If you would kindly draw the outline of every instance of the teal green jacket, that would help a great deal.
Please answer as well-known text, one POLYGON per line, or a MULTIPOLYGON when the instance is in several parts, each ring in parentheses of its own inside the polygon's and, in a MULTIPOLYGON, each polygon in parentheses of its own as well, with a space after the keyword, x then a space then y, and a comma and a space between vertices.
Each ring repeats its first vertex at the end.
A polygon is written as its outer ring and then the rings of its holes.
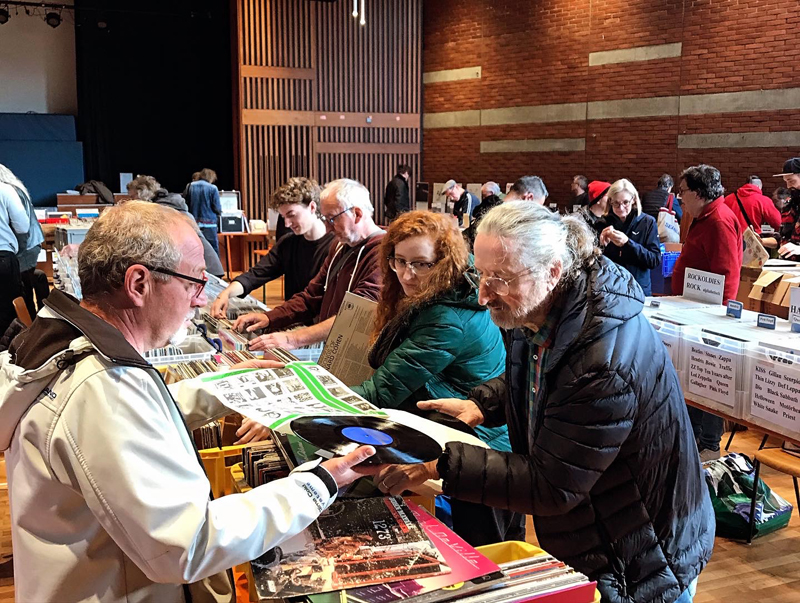
MULTIPOLYGON (((489 311, 478 303, 478 292, 465 284, 460 288, 410 311, 405 318, 401 317, 388 325, 375 344, 388 346, 391 350, 369 380, 351 389, 380 408, 395 408, 430 399, 451 398, 465 399, 472 388, 502 374, 505 368, 505 350, 499 328, 491 321, 489 311), (394 332, 386 341, 387 330, 391 327, 394 332)), ((511 451, 506 427, 486 428, 480 426, 474 429, 481 439, 495 450, 511 451)))

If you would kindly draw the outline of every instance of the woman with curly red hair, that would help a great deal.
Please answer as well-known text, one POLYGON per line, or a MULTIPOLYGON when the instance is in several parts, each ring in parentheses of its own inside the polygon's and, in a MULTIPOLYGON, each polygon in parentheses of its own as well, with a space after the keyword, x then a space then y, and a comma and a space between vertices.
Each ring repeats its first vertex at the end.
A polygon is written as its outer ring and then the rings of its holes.
MULTIPOLYGON (((464 274, 472 270, 472 261, 465 242, 455 223, 447 216, 426 211, 412 211, 401 215, 390 225, 382 243, 381 258, 383 286, 373 334, 374 342, 368 359, 375 372, 372 377, 353 390, 377 406, 396 408, 423 415, 415 404, 420 401, 445 398, 465 398, 472 388, 504 372, 505 350, 499 328, 492 322, 488 310, 478 303, 478 293, 464 274)), ((478 504, 465 513, 453 500, 453 520, 456 531, 475 546, 518 536, 509 532, 510 516, 502 517, 478 504), (485 514, 480 527, 476 525, 477 514, 485 514)), ((475 434, 495 450, 511 451, 506 428, 487 428, 477 426, 475 434)), ((448 422, 443 416, 426 416, 448 422)))

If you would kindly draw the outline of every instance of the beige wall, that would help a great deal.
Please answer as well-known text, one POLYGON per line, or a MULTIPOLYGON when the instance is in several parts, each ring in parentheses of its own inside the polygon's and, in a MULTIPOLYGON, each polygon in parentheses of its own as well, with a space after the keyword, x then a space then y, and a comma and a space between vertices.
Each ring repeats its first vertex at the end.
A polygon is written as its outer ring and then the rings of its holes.
POLYGON ((40 16, 27 16, 20 10, 20 14, 16 15, 12 6, 10 20, 0 27, 0 112, 22 113, 32 111, 40 113, 77 114, 75 39, 73 15, 64 13, 61 25, 54 29, 47 25, 40 16))

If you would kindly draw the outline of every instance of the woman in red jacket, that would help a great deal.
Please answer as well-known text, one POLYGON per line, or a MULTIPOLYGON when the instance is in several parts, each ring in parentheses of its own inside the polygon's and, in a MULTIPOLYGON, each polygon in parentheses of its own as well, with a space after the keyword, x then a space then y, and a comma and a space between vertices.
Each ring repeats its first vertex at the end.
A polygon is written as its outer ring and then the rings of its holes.
MULTIPOLYGON (((683 293, 684 274, 687 267, 725 276, 723 303, 735 298, 739 284, 743 247, 742 231, 737 217, 725 203, 723 196, 724 192, 719 171, 712 166, 698 165, 687 169, 681 174, 680 195, 685 208, 695 217, 690 227, 684 246, 675 266, 672 279, 672 292, 679 295, 683 293)), ((723 418, 689 407, 689 414, 694 432, 698 441, 702 462, 720 457, 719 445, 723 432, 723 418)))

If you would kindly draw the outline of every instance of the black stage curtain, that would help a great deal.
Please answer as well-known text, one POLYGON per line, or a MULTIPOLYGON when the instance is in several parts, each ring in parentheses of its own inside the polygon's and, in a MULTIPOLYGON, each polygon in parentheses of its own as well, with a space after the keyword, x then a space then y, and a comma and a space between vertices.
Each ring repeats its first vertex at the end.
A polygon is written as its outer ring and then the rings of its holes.
POLYGON ((86 178, 103 180, 114 192, 119 189, 119 172, 152 175, 170 191, 181 192, 195 171, 207 167, 217 171, 220 189, 233 189, 232 65, 231 26, 228 0, 75 0, 78 91, 78 134, 83 143, 86 178))

